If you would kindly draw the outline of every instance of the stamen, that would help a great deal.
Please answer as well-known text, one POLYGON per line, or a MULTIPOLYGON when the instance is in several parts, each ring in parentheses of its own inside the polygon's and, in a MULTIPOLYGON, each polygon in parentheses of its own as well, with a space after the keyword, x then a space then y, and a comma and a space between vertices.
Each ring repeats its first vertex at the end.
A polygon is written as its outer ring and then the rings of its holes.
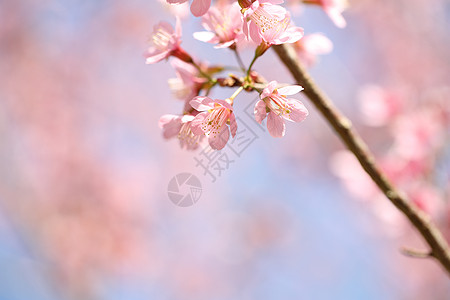
POLYGON ((170 34, 166 31, 165 31, 160 28, 159 28, 156 33, 153 34, 153 41, 156 47, 157 46, 159 48, 166 48, 169 43, 171 39, 171 34, 170 34))
POLYGON ((226 123, 229 117, 230 112, 227 108, 223 107, 220 105, 216 104, 216 108, 214 108, 206 118, 202 125, 202 129, 205 133, 206 137, 211 135, 215 137, 216 135, 220 133, 222 128, 226 123))
POLYGON ((274 112, 279 115, 289 114, 290 112, 289 108, 287 105, 286 98, 283 96, 275 94, 272 94, 272 95, 268 97, 268 99, 266 103, 270 110, 274 112))
POLYGON ((178 135, 178 137, 182 143, 183 144, 184 142, 187 146, 187 148, 191 148, 198 144, 201 137, 202 136, 195 135, 192 131, 190 126, 190 122, 185 122, 182 126, 178 135))
POLYGON ((262 7, 258 7, 250 17, 251 20, 261 29, 262 33, 265 33, 266 31, 271 29, 275 27, 279 22, 279 20, 265 11, 262 7))

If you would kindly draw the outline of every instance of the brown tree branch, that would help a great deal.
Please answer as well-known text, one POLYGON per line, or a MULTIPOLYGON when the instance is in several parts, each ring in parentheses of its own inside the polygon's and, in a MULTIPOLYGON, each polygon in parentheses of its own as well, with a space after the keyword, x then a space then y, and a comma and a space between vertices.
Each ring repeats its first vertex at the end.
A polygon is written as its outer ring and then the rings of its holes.
POLYGON ((417 258, 428 258, 432 256, 430 252, 425 252, 413 249, 411 249, 403 247, 401 250, 402 253, 407 256, 417 258))
POLYGON ((325 94, 316 84, 306 70, 300 63, 294 50, 290 45, 278 45, 273 48, 281 60, 288 69, 298 84, 304 87, 304 92, 333 128, 347 147, 356 157, 363 168, 389 200, 406 216, 423 237, 430 247, 429 256, 434 257, 450 275, 450 254, 449 247, 441 232, 432 222, 428 216, 407 199, 407 197, 393 186, 377 165, 373 155, 359 135, 352 126, 352 122, 339 111, 325 94))

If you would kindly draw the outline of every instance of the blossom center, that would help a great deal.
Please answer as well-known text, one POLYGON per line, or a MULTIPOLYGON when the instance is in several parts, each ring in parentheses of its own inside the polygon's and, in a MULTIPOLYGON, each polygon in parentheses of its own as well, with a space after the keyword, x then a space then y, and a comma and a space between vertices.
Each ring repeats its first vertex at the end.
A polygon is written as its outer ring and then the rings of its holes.
POLYGON ((231 25, 230 27, 229 21, 226 17, 222 18, 213 15, 210 17, 210 21, 213 26, 214 30, 216 34, 219 38, 221 42, 227 41, 231 39, 232 39, 232 32, 230 29, 231 25))
POLYGON ((272 111, 279 115, 290 114, 291 110, 287 104, 285 96, 277 94, 273 94, 268 97, 266 101, 265 101, 268 108, 272 111))
POLYGON ((275 27, 277 27, 280 22, 277 18, 268 13, 262 6, 259 6, 250 16, 249 18, 260 28, 262 33, 264 33, 269 30, 270 30, 275 27))
POLYGON ((195 146, 199 141, 201 136, 196 135, 192 132, 190 124, 192 122, 185 122, 187 123, 183 123, 183 124, 178 135, 178 138, 188 146, 188 148, 195 146))
POLYGON ((225 125, 228 120, 230 114, 230 110, 224 107, 219 105, 209 111, 210 112, 203 122, 202 129, 205 133, 208 136, 213 135, 214 137, 218 135, 217 134, 221 132, 222 127, 225 125))
POLYGON ((152 38, 154 43, 157 48, 162 49, 166 49, 169 44, 173 35, 161 28, 157 28, 159 29, 154 33, 152 38))

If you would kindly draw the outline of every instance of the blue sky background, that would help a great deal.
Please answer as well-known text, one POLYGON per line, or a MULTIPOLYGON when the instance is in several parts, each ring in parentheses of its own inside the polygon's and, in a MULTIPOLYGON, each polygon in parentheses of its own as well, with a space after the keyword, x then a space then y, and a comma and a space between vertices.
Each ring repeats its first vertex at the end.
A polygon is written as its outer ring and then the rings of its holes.
MULTIPOLYGON (((92 85, 107 91, 104 101, 112 109, 104 111, 93 109, 87 113, 87 121, 83 126, 84 137, 100 161, 119 177, 124 179, 131 168, 145 168, 153 176, 141 179, 135 184, 143 186, 139 199, 143 215, 152 215, 151 221, 141 228, 144 236, 164 253, 164 258, 152 257, 163 264, 153 274, 145 264, 134 267, 136 272, 99 272, 92 280, 97 299, 172 299, 403 299, 414 281, 403 278, 398 266, 410 261, 399 253, 398 240, 390 238, 381 228, 380 221, 362 203, 352 199, 327 168, 332 151, 343 147, 304 96, 298 96, 310 110, 310 116, 301 124, 288 124, 286 138, 274 139, 242 111, 255 103, 256 94, 240 94, 236 100, 237 115, 256 133, 257 138, 213 184, 196 166, 194 159, 199 153, 180 150, 175 140, 164 141, 157 127, 159 115, 181 111, 182 103, 173 99, 166 83, 174 74, 168 63, 145 65, 143 55, 152 26, 162 19, 174 24, 174 18, 164 11, 158 1, 71 1, 65 0, 26 5, 27 22, 34 36, 49 57, 62 56, 70 48, 69 55, 94 55, 96 66, 79 65, 93 76, 87 87, 79 86, 76 100, 90 101, 92 85), (216 290, 179 296, 168 269, 180 264, 193 264, 223 283, 216 290), (177 208, 167 198, 167 184, 172 177, 181 172, 189 172, 198 176, 203 186, 203 193, 198 203, 190 208, 177 208), (123 21, 131 34, 116 32, 109 22, 120 9, 130 12, 131 16, 123 21), (255 230, 258 237, 258 224, 267 225, 275 230, 274 236, 265 237, 266 227, 260 229, 263 237, 255 241, 244 230, 255 230), (129 108, 137 117, 119 113, 129 108), (134 23, 132 13, 139 13, 140 19, 134 23), (139 123, 143 114, 148 123, 139 123), (97 118, 103 120, 95 126, 97 118)), ((324 32, 336 45, 333 53, 322 57, 311 72, 321 86, 346 113, 355 115, 354 99, 358 85, 378 80, 381 71, 374 67, 368 72, 360 66, 369 57, 370 40, 355 10, 344 13, 349 25, 344 29, 337 29, 321 10, 309 7, 294 21, 308 32, 324 32)), ((4 209, 0 217, 0 300, 23 299, 50 300, 66 298, 64 290, 49 274, 54 262, 45 257, 32 231, 15 219, 4 209)), ((191 17, 183 21, 183 47, 199 58, 213 62, 233 61, 232 53, 226 50, 219 51, 190 37, 193 32, 201 29, 198 19, 191 17)), ((267 79, 290 83, 291 79, 272 52, 268 52, 255 66, 267 79)), ((228 97, 232 90, 216 91, 214 97, 228 97)), ((252 50, 242 52, 245 63, 251 60, 252 50)), ((425 261, 411 263, 419 270, 425 261)), ((4 159, 4 169, 9 168, 8 160, 4 159)), ((186 268, 186 278, 192 276, 186 268)), ((233 155, 226 147, 224 152, 233 155)))

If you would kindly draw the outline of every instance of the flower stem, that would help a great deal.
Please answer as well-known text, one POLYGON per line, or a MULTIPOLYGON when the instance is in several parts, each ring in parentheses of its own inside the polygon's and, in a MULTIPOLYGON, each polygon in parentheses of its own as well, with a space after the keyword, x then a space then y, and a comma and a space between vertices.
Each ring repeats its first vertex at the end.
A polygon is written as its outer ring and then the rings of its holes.
POLYGON ((209 86, 206 91, 205 96, 209 96, 210 93, 213 87, 218 84, 217 80, 216 80, 212 82, 209 86))
POLYGON ((246 77, 247 79, 251 78, 249 77, 250 75, 251 69, 256 60, 259 56, 260 55, 256 55, 256 53, 252 60, 247 70, 246 77))
POLYGON ((243 91, 244 87, 242 86, 238 88, 233 94, 233 95, 228 98, 232 101, 230 102, 233 102, 235 98, 239 93, 243 91))
POLYGON ((197 65, 193 60, 191 63, 199 72, 203 77, 207 78, 210 82, 214 82, 214 80, 210 75, 206 73, 202 70, 201 69, 199 65, 197 65))
POLYGON ((235 55, 237 61, 239 65, 241 70, 244 72, 245 72, 245 66, 236 47, 232 48, 231 48, 235 55))

